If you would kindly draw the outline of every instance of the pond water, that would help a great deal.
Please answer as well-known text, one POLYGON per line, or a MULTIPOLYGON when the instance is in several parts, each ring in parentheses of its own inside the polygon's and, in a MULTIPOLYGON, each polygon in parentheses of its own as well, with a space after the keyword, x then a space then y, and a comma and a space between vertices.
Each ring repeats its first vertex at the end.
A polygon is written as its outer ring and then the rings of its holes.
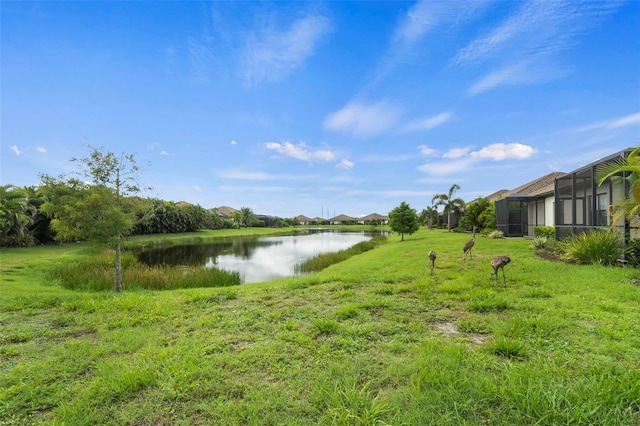
POLYGON ((318 254, 333 252, 349 248, 360 242, 371 239, 375 235, 380 235, 380 232, 350 232, 322 229, 309 229, 294 235, 265 237, 234 237, 194 244, 176 245, 154 248, 135 253, 139 261, 151 266, 161 265, 178 266, 204 266, 240 272, 242 283, 262 282, 295 275, 294 266, 318 254))

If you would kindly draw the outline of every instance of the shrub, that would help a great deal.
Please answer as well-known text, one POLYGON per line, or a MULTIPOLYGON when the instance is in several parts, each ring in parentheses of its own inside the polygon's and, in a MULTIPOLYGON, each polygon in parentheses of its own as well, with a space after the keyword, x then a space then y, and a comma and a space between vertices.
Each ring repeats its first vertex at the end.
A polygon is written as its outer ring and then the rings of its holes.
POLYGON ((631 239, 627 245, 624 250, 624 255, 627 262, 629 266, 638 267, 640 266, 640 239, 631 239))
POLYGON ((560 245, 561 254, 564 259, 573 262, 584 264, 615 265, 623 250, 623 245, 620 236, 617 232, 610 230, 604 230, 596 229, 579 234, 571 237, 560 245))
POLYGON ((546 246, 549 240, 550 239, 546 236, 536 236, 532 241, 533 245, 536 250, 539 250, 546 249, 546 246))
POLYGON ((551 240, 555 239, 555 228, 551 226, 538 226, 534 227, 534 237, 546 237, 551 240))
POLYGON ((493 239, 499 239, 504 238, 504 234, 503 231, 497 230, 493 230, 487 234, 487 237, 493 239))

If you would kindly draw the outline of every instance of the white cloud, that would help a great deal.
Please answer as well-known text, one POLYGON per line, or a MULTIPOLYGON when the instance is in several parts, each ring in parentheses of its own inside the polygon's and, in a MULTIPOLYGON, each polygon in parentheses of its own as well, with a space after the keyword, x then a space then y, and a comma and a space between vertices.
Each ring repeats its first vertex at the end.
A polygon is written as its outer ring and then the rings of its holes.
POLYGON ((435 116, 413 121, 404 126, 404 131, 410 131, 429 130, 441 125, 445 123, 451 119, 452 115, 450 112, 444 112, 435 116))
POLYGON ((425 156, 433 156, 437 155, 438 150, 429 147, 425 145, 421 145, 417 147, 419 149, 421 154, 425 156))
POLYGON ((200 192, 202 191, 202 187, 201 187, 197 185, 196 184, 193 188, 195 191, 200 192))
POLYGON ((283 156, 305 161, 318 161, 331 162, 335 161, 335 155, 329 150, 321 150, 313 151, 303 142, 295 145, 287 141, 282 143, 272 142, 265 143, 266 148, 274 151, 283 156))
POLYGON ((22 152, 18 149, 17 145, 14 145, 9 148, 14 152, 16 156, 19 156, 21 153, 22 152))
POLYGON ((311 55, 323 36, 332 30, 330 20, 322 16, 307 16, 293 22, 290 28, 283 30, 275 29, 270 26, 266 26, 247 37, 243 54, 243 63, 245 70, 245 79, 250 86, 265 80, 277 81, 301 66, 304 61, 311 55))
POLYGON ((47 152, 46 148, 42 147, 37 147, 36 150, 40 153, 47 153, 47 152))
POLYGON ((465 156, 470 152, 470 148, 466 147, 467 148, 453 148, 449 150, 445 153, 443 154, 443 158, 452 159, 457 159, 465 156))
POLYGON ((472 158, 487 158, 496 161, 500 161, 510 159, 522 160, 530 157, 536 154, 537 152, 534 148, 528 145, 517 143, 503 144, 505 143, 494 143, 470 154, 472 158))
POLYGON ((234 140, 232 140, 231 143, 231 145, 235 145, 238 143, 234 140))
POLYGON ((328 129, 352 134, 356 136, 363 137, 371 136, 379 134, 387 130, 396 124, 400 114, 398 109, 390 105, 385 101, 378 102, 373 104, 367 105, 354 101, 344 106, 342 109, 331 114, 325 119, 324 126, 328 129))
POLYGON ((348 170, 352 169, 354 167, 355 163, 347 159, 343 159, 335 166, 338 168, 348 170))
POLYGON ((167 151, 163 150, 158 153, 163 156, 166 156, 170 154, 167 151))

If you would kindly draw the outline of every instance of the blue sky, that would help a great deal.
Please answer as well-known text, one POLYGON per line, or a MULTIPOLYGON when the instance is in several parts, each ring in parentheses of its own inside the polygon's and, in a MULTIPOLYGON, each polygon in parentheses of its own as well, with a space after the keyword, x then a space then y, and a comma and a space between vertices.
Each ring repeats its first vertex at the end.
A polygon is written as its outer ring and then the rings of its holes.
POLYGON ((385 214, 404 201, 419 211, 430 205, 433 195, 447 192, 453 183, 462 188, 455 194, 467 201, 501 190, 514 188, 553 171, 569 171, 625 148, 640 145, 640 1, 461 1, 436 2, 171 2, 25 2, 1 1, 1 184, 37 185, 41 173, 57 176, 74 170, 69 158, 88 154, 87 144, 117 153, 136 154, 141 182, 154 188, 146 195, 174 201, 187 201, 207 208, 225 205, 283 217, 385 214))

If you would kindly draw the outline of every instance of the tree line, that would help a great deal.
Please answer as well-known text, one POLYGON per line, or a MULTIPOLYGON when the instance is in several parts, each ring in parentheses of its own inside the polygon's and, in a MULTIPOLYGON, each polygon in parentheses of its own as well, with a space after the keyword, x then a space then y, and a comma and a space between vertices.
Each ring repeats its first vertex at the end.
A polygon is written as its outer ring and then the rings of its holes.
MULTIPOLYGON (((134 155, 119 155, 92 147, 90 154, 86 157, 70 159, 79 164, 79 173, 57 177, 41 174, 39 185, 22 187, 10 184, 0 186, 0 247, 25 247, 43 244, 101 240, 112 234, 130 235, 165 234, 191 232, 201 229, 218 229, 239 227, 266 226, 248 206, 233 212, 230 217, 222 217, 216 209, 206 209, 198 205, 169 201, 156 198, 145 198, 140 196, 141 188, 137 183, 137 167, 134 155)), ((289 226, 298 224, 295 219, 272 218, 269 226, 289 226)))

